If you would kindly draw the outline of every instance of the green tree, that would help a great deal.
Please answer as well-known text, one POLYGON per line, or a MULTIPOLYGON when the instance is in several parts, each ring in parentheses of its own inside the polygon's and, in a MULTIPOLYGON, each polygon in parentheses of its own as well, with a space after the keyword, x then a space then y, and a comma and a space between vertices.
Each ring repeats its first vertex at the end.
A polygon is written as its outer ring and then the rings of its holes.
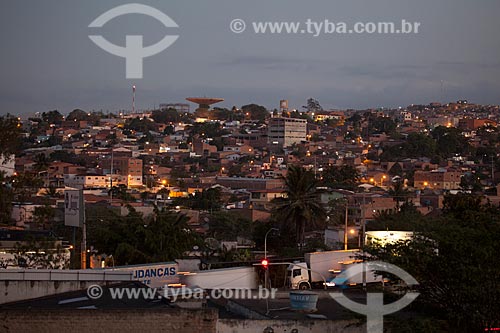
POLYGON ((208 123, 206 122, 204 123, 196 123, 191 127, 190 132, 191 136, 199 135, 200 137, 205 138, 215 138, 223 136, 221 135, 229 134, 229 131, 226 130, 222 128, 222 125, 218 122, 212 122, 208 123))
POLYGON ((105 208, 98 208, 87 211, 88 237, 89 244, 102 253, 113 255, 116 265, 148 263, 162 261, 170 261, 182 257, 183 253, 191 249, 198 241, 196 234, 192 232, 187 223, 188 218, 183 214, 167 210, 155 210, 152 220, 145 220, 142 215, 130 206, 128 206, 129 213, 125 216, 121 216, 105 208))
POLYGON ((214 116, 215 119, 227 121, 231 121, 235 120, 239 121, 243 120, 245 116, 241 110, 239 110, 235 107, 231 110, 224 108, 215 107, 212 111, 211 111, 214 116))
POLYGON ((252 221, 247 219, 224 212, 218 212, 213 214, 209 218, 209 235, 214 238, 219 240, 236 241, 238 237, 242 237, 250 239, 252 234, 252 221))
POLYGON ((313 173, 299 166, 291 165, 288 170, 285 178, 284 176, 286 198, 277 198, 273 200, 274 205, 273 214, 282 221, 281 227, 283 231, 294 230, 296 234, 296 241, 301 249, 305 242, 305 232, 319 226, 323 226, 326 218, 326 213, 324 208, 320 201, 320 193, 317 189, 317 182, 313 173))
POLYGON ((194 193, 195 194, 186 198, 176 198, 174 201, 174 205, 185 206, 194 209, 201 210, 205 210, 216 211, 221 209, 222 203, 221 196, 221 192, 220 188, 209 188, 202 191, 198 191, 194 193))
POLYGON ((33 195, 37 193, 39 189, 43 186, 43 182, 40 178, 35 175, 28 173, 19 173, 18 175, 12 178, 12 187, 15 201, 22 202, 27 202, 33 195))
POLYGON ((47 170, 50 164, 50 163, 45 154, 44 153, 40 153, 35 156, 35 160, 34 169, 36 172, 40 172, 45 171, 47 170))
MULTIPOLYGON (((79 162, 77 158, 79 157, 75 154, 71 152, 69 152, 65 150, 57 150, 50 154, 50 156, 49 160, 54 161, 59 161, 68 163, 72 163, 79 162)), ((80 163, 75 163, 78 164, 80 163)))
POLYGON ((55 186, 51 185, 49 185, 45 190, 45 191, 44 195, 50 198, 54 198, 58 196, 57 188, 55 186))
POLYGON ((229 177, 232 177, 234 176, 241 177, 245 175, 242 172, 242 164, 241 164, 237 162, 237 163, 232 164, 229 168, 228 173, 229 177))
POLYGON ((182 258, 186 251, 192 250, 193 246, 200 242, 199 238, 189 227, 187 223, 189 219, 186 215, 166 210, 156 211, 154 220, 148 224, 146 229, 145 246, 146 253, 149 255, 152 262, 165 261, 171 261, 178 258, 182 258))
POLYGON ((6 177, 4 172, 0 172, 0 224, 10 225, 12 222, 11 214, 12 210, 12 202, 14 198, 14 194, 10 183, 8 178, 6 177))
POLYGON ((348 164, 343 166, 328 166, 324 171, 322 175, 323 177, 323 183, 327 186, 333 188, 350 189, 354 189, 359 179, 359 175, 358 170, 348 164))
POLYGON ((90 119, 90 117, 88 113, 80 109, 76 109, 72 111, 71 111, 67 117, 66 120, 71 121, 85 121, 90 119))
MULTIPOLYGON (((329 200, 327 208, 328 224, 333 226, 337 226, 345 224, 345 217, 346 205, 348 205, 347 198, 343 197, 339 197, 341 198, 337 198, 329 200)), ((349 216, 349 211, 348 214, 349 216)))
POLYGON ((464 155, 466 155, 471 152, 471 148, 469 144, 467 139, 462 134, 460 129, 453 127, 449 128, 442 126, 437 126, 431 133, 432 137, 436 140, 436 146, 437 152, 441 157, 446 158, 453 156, 453 154, 458 153, 464 155))
POLYGON ((160 123, 166 124, 171 123, 176 123, 180 121, 180 115, 176 109, 168 108, 170 109, 164 110, 154 110, 151 117, 153 118, 155 122, 160 123))
POLYGON ((474 193, 481 193, 483 189, 483 187, 478 176, 476 174, 470 173, 466 173, 461 177, 460 184, 460 188, 465 191, 471 191, 474 193))
POLYGON ((266 120, 270 115, 270 114, 267 109, 263 106, 258 105, 254 104, 248 104, 250 105, 245 105, 241 107, 241 109, 245 115, 247 115, 247 113, 251 120, 257 120, 262 122, 266 120))
POLYGON ((64 119, 64 117, 59 111, 55 110, 51 111, 45 112, 42 113, 42 120, 47 123, 49 124, 60 125, 64 119))
POLYGON ((382 161, 389 161, 400 160, 406 158, 415 158, 426 157, 433 158, 437 156, 437 146, 436 142, 433 138, 421 133, 410 133, 407 138, 402 144, 384 147, 384 151, 380 157, 382 161))
POLYGON ((35 223, 40 229, 44 230, 48 230, 50 225, 53 220, 55 216, 55 209, 49 205, 42 205, 44 206, 39 206, 35 207, 33 214, 33 219, 35 223))
POLYGON ((392 182, 392 185, 388 192, 391 197, 393 197, 393 199, 396 203, 398 209, 401 207, 400 203, 409 201, 409 191, 405 188, 404 183, 402 179, 396 181, 392 182))
POLYGON ((396 130, 397 125, 391 118, 387 117, 369 117, 368 120, 369 120, 367 129, 369 134, 380 132, 386 133, 388 135, 392 135, 396 130))
POLYGON ((49 239, 30 239, 25 242, 17 242, 14 247, 14 259, 7 264, 25 268, 44 269, 65 269, 69 268, 69 254, 65 252, 62 246, 54 241, 49 239))
MULTIPOLYGON (((373 255, 372 259, 377 259, 395 264, 409 272, 419 283, 418 290, 421 294, 416 303, 420 307, 446 318, 453 331, 468 332, 477 332, 500 325, 500 260, 498 254, 500 250, 500 211, 498 207, 480 203, 482 197, 462 193, 445 197, 443 215, 434 220, 414 218, 403 220, 409 224, 405 229, 418 232, 411 240, 387 245, 383 247, 376 245, 370 247, 366 250, 373 255)), ((403 223, 402 215, 399 213, 389 217, 396 224, 395 218, 403 223)))
POLYGON ((309 98, 308 100, 307 98, 307 104, 304 106, 301 107, 306 110, 306 112, 310 113, 323 111, 323 109, 319 102, 317 100, 313 98, 309 98))
POLYGON ((130 193, 128 193, 127 185, 121 184, 117 186, 114 186, 110 189, 108 193, 109 195, 113 194, 113 198, 120 199, 124 201, 133 201, 134 199, 130 193))
POLYGON ((18 153, 21 145, 20 135, 21 129, 18 119, 9 114, 4 116, 0 116, 0 158, 9 159, 11 155, 18 153))
POLYGON ((156 125, 153 120, 154 119, 146 118, 141 118, 138 117, 127 120, 127 121, 124 127, 125 129, 142 132, 144 133, 149 131, 153 131, 156 130, 156 125))

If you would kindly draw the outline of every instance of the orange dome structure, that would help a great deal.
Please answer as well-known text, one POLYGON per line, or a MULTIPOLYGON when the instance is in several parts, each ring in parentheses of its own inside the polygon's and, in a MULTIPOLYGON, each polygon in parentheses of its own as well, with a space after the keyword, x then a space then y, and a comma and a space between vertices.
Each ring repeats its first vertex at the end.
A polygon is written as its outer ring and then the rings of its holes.
POLYGON ((208 113, 210 106, 210 105, 224 101, 224 99, 222 98, 218 98, 198 97, 189 97, 185 100, 198 104, 198 108, 197 108, 195 113, 198 117, 207 118, 208 118, 208 113))

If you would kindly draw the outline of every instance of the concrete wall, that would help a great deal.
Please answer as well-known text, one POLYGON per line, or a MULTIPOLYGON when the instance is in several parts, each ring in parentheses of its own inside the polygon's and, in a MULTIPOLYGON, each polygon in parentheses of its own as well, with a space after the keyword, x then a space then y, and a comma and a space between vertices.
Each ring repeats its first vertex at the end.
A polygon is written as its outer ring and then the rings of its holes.
POLYGON ((217 323, 217 333, 263 333, 265 328, 270 327, 274 330, 274 333, 291 333, 293 329, 297 329, 299 333, 357 333, 366 332, 366 324, 361 324, 357 321, 342 321, 320 320, 303 320, 299 321, 295 320, 253 320, 231 319, 219 319, 217 323))
POLYGON ((92 285, 99 284, 104 285, 106 282, 86 281, 13 281, 5 280, 0 282, 0 304, 14 302, 28 299, 32 299, 72 291, 82 290, 92 285))
POLYGON ((90 332, 94 333, 103 332, 159 332, 206 333, 216 333, 217 313, 214 309, 197 310, 173 309, 163 309, 97 310, 57 310, 23 309, 21 310, 0 310, 0 331, 12 333, 19 332, 68 332, 77 333, 90 332))
POLYGON ((37 298, 60 293, 85 289, 90 285, 97 284, 114 283, 124 281, 132 281, 132 273, 112 270, 65 270, 33 269, 0 269, 0 304, 8 303, 28 299, 37 298))

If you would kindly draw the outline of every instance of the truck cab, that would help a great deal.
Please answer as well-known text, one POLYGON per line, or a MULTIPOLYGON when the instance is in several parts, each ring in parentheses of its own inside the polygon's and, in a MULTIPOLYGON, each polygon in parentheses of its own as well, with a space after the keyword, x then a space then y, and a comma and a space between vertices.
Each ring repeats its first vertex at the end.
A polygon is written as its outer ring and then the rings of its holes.
POLYGON ((298 289, 302 290, 311 289, 311 285, 309 281, 310 280, 309 273, 306 262, 300 262, 298 263, 290 264, 287 269, 287 285, 292 289, 298 289))

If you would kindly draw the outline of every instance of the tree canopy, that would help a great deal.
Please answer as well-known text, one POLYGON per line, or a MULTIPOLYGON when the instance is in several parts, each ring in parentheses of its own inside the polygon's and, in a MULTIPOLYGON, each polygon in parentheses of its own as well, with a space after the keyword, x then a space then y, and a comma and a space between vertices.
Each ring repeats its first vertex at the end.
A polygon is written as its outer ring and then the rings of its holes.
POLYGON ((5 116, 0 116, 0 158, 8 159, 13 154, 18 153, 20 148, 21 142, 20 137, 21 129, 18 118, 8 114, 5 116))
POLYGON ((241 107, 241 109, 246 116, 247 112, 250 118, 250 119, 254 120, 263 121, 267 118, 268 118, 270 114, 264 106, 262 106, 255 104, 248 104, 250 105, 245 105, 241 107))
POLYGON ((148 221, 131 207, 129 207, 129 214, 123 217, 105 209, 88 211, 88 242, 101 253, 113 255, 116 265, 137 264, 164 261, 170 261, 182 257, 184 252, 190 250, 198 241, 198 237, 191 230, 187 224, 188 218, 183 214, 167 210, 156 210, 152 219, 148 221))
POLYGON ((323 183, 328 186, 332 188, 349 189, 353 189, 359 179, 359 172, 354 167, 347 165, 341 166, 328 166, 323 172, 323 183))
POLYGON ((284 177, 286 197, 273 199, 274 208, 273 213, 276 219, 280 221, 283 234, 294 231, 296 235, 296 239, 300 249, 304 244, 306 231, 324 224, 326 217, 326 213, 324 208, 319 199, 320 193, 317 189, 317 182, 313 173, 300 166, 290 165, 287 172, 286 177, 284 177))
POLYGON ((480 197, 460 192, 460 194, 446 196, 442 215, 435 219, 423 218, 419 213, 403 211, 393 214, 381 214, 372 226, 381 223, 378 227, 386 227, 392 230, 407 230, 416 232, 412 240, 387 245, 383 247, 376 245, 368 247, 367 251, 373 255, 372 259, 377 259, 395 264, 410 273, 419 282, 418 291, 422 294, 416 301, 420 306, 447 320, 455 331, 480 331, 500 325, 500 258, 498 254, 500 250, 500 208, 483 202, 480 197))

